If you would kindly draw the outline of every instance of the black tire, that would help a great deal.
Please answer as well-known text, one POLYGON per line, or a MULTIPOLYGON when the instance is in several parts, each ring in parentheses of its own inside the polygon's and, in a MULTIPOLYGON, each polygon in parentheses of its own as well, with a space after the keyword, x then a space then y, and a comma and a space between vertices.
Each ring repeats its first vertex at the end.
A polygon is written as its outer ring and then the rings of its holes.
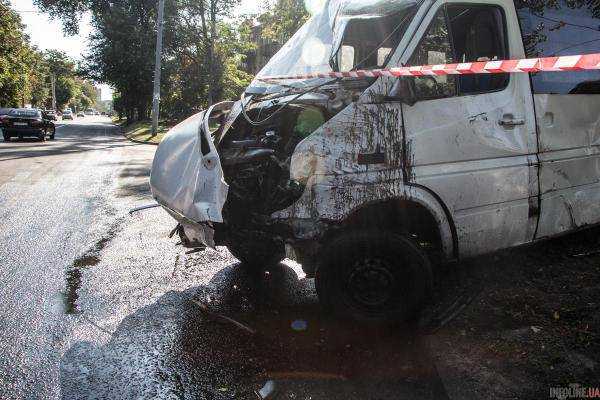
POLYGON ((11 138, 11 136, 5 133, 3 135, 3 139, 5 142, 9 142, 11 138))
POLYGON ((42 133, 38 135, 38 137, 39 141, 44 142, 46 140, 46 136, 45 132, 42 132, 42 133))
POLYGON ((248 241, 242 240, 232 244, 228 244, 227 246, 232 255, 238 259, 243 264, 253 269, 263 269, 277 264, 285 258, 285 248, 283 243, 265 240, 266 241, 248 241))
POLYGON ((339 316, 361 321, 379 323, 399 321, 406 321, 416 316, 431 295, 433 280, 431 263, 426 254, 415 241, 405 236, 389 232, 368 230, 343 233, 322 250, 321 260, 316 275, 316 285, 321 304, 328 310, 339 316))

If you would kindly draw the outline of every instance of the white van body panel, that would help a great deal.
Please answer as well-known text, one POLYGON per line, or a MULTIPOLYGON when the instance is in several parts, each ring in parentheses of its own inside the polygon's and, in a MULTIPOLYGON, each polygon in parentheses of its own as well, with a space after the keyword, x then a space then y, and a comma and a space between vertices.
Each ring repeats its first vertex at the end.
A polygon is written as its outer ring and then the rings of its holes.
MULTIPOLYGON (((362 204, 389 198, 413 199, 414 184, 436 193, 450 212, 456 228, 461 256, 471 256, 528 242, 534 238, 537 219, 531 208, 537 203, 538 187, 536 165, 537 144, 532 96, 528 77, 524 74, 513 74, 507 88, 499 92, 418 102, 410 107, 399 103, 369 104, 373 91, 385 90, 385 84, 374 85, 359 101, 333 119, 298 146, 292 162, 292 179, 308 179, 309 187, 301 200, 287 210, 273 215, 282 218, 322 218, 341 221, 362 204), (385 154, 386 165, 358 165, 357 154, 375 154, 379 151, 385 154), (525 119, 525 125, 505 128, 497 122, 509 116, 525 119)), ((513 3, 498 1, 488 3, 502 6, 506 16, 511 57, 522 57, 524 53, 513 3)), ((421 24, 404 58, 408 59, 438 9, 447 2, 437 2, 421 24)), ((442 208, 435 196, 426 196, 430 202, 425 206, 430 209, 442 208)), ((440 231, 450 232, 448 217, 437 218, 446 224, 440 231)))
MULTIPOLYGON (((529 242, 533 239, 537 223, 537 216, 532 208, 537 201, 538 189, 536 163, 537 142, 534 111, 529 80, 527 74, 511 74, 508 86, 502 91, 417 102, 414 106, 403 106, 406 135, 413 158, 414 181, 430 189, 439 195, 451 212, 456 228, 461 258, 472 256, 529 242), (524 124, 510 127, 500 126, 499 121, 507 118, 524 120, 524 124)), ((497 5, 504 10, 509 54, 514 59, 524 57, 524 51, 515 9, 512 2, 502 1, 485 1, 485 5, 497 5)), ((484 4, 476 1, 438 1, 431 9, 402 60, 407 61, 423 36, 436 13, 444 4, 465 3, 484 4)))
POLYGON ((204 120, 205 112, 192 116, 175 127, 165 137, 156 152, 150 180, 153 196, 160 204, 167 208, 176 219, 199 223, 206 222, 223 222, 221 212, 227 196, 228 187, 224 180, 219 157, 211 138, 207 138, 207 143, 210 147, 206 155, 202 153, 201 144, 201 135, 206 133, 201 128, 204 120))
POLYGON ((538 238, 548 237, 600 222, 600 95, 592 94, 561 95, 555 94, 534 94, 538 123, 540 146, 540 161, 541 211, 538 238))

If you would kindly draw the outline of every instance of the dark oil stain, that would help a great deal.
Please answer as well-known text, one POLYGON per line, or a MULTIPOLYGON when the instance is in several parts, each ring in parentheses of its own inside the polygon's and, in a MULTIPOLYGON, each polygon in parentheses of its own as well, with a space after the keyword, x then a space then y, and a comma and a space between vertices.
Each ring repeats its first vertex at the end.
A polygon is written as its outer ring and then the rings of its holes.
POLYGON ((123 218, 119 218, 111 227, 106 235, 96 242, 93 247, 81 256, 74 260, 71 268, 66 271, 66 290, 64 294, 65 314, 77 314, 81 312, 78 307, 79 291, 82 285, 83 273, 85 269, 98 265, 101 260, 100 255, 102 251, 114 238, 118 234, 123 218))
POLYGON ((78 291, 81 286, 82 282, 82 271, 78 268, 74 268, 66 272, 66 276, 67 288, 64 296, 65 314, 77 314, 80 312, 77 305, 77 301, 79 297, 78 291))
POLYGON ((100 258, 95 255, 85 255, 73 261, 73 268, 78 269, 96 265, 100 263, 100 258))

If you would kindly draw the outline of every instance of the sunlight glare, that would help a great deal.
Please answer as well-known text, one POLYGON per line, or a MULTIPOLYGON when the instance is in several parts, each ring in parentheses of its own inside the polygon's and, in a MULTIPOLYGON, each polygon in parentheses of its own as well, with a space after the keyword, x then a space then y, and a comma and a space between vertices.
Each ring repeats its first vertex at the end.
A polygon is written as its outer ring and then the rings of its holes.
POLYGON ((304 0, 306 11, 311 15, 315 15, 321 12, 326 3, 326 0, 304 0))
POLYGON ((327 46, 321 41, 317 38, 314 37, 309 39, 304 43, 302 51, 302 59, 305 64, 309 66, 317 66, 323 64, 325 59, 327 55, 327 46))

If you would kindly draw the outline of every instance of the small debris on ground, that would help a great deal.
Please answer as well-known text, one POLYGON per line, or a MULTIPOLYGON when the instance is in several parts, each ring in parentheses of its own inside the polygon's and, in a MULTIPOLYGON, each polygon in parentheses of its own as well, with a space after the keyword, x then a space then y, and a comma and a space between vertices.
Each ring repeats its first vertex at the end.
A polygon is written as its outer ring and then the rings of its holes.
POLYGON ((214 319, 231 324, 240 329, 252 335, 256 334, 256 330, 244 324, 224 315, 212 312, 207 305, 196 300, 192 299, 191 301, 201 309, 205 314, 214 319))

